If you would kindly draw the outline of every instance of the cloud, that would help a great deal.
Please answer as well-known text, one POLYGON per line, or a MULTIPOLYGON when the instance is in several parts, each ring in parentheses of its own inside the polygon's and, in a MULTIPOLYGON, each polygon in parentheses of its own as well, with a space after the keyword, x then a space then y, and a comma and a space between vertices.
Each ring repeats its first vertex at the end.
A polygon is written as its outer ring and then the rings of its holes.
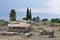
POLYGON ((16 11, 21 12, 26 12, 26 8, 15 8, 16 11))
MULTIPOLYGON (((48 2, 43 5, 45 5, 43 9, 43 7, 41 8, 42 7, 38 7, 34 8, 36 7, 32 8, 31 6, 32 13, 45 13, 56 14, 60 14, 60 0, 49 0, 51 1, 46 1, 48 2)), ((16 11, 22 12, 26 12, 26 8, 16 8, 15 7, 16 11)))
MULTIPOLYGON (((31 8, 32 13, 44 13, 55 14, 60 14, 60 10, 53 9, 49 9, 39 8, 31 8)), ((20 9, 16 9, 16 11, 21 12, 26 12, 26 8, 18 8, 20 9)))
POLYGON ((55 13, 60 14, 60 0, 51 0, 48 4, 48 6, 51 8, 49 10, 53 13, 55 13))

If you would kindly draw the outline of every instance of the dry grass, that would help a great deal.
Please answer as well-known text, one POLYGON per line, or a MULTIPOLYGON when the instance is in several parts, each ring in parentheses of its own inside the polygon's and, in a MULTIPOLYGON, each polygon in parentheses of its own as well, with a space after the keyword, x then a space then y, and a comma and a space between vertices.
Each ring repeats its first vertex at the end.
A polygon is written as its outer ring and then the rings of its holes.
POLYGON ((60 31, 60 27, 55 27, 56 30, 60 31))

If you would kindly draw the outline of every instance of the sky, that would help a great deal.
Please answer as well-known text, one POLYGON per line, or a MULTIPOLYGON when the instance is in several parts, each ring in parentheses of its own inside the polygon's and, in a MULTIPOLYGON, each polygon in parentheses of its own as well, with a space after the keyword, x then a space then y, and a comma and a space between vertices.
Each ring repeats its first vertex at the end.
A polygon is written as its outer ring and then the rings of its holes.
POLYGON ((49 20, 53 18, 60 18, 60 0, 0 0, 0 19, 10 20, 9 19, 9 14, 11 10, 11 9, 15 9, 17 16, 17 20, 20 20, 26 16, 26 10, 28 6, 31 10, 32 12, 32 17, 34 17, 39 16, 42 20, 44 18, 48 18, 49 20))

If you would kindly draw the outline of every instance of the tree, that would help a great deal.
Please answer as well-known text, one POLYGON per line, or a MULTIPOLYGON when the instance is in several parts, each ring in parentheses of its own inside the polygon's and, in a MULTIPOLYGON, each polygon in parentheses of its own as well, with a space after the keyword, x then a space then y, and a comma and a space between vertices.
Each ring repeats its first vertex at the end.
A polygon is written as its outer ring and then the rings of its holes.
POLYGON ((5 24, 5 20, 1 19, 0 22, 0 26, 4 26, 5 24))
POLYGON ((40 19, 38 15, 37 17, 33 17, 33 21, 38 22, 40 22, 40 19))
POLYGON ((48 20, 49 19, 46 18, 42 19, 42 22, 47 22, 48 20))
POLYGON ((54 18, 56 19, 51 19, 51 22, 56 23, 60 23, 60 19, 58 18, 54 18))
POLYGON ((8 25, 9 22, 7 21, 5 21, 5 25, 8 25))
POLYGON ((24 16, 23 20, 27 20, 26 16, 25 18, 24 16))
POLYGON ((30 13, 28 14, 30 14, 29 18, 31 21, 32 17, 31 10, 30 8, 30 13))
POLYGON ((29 19, 29 8, 27 8, 27 12, 26 17, 28 21, 29 19))
POLYGON ((31 10, 30 8, 30 11, 28 7, 27 9, 27 13, 26 16, 27 20, 31 20, 32 19, 31 10))
POLYGON ((40 20, 39 16, 37 16, 35 22, 40 22, 40 20))
POLYGON ((11 9, 11 11, 9 15, 10 19, 10 21, 16 21, 16 13, 15 9, 11 9))
POLYGON ((36 18, 34 16, 32 20, 35 21, 36 18))

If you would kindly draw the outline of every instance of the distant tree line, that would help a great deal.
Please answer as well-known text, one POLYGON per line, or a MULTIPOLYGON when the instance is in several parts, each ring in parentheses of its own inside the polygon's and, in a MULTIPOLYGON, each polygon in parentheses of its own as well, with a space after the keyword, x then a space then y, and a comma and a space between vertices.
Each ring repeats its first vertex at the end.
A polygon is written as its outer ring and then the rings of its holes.
MULTIPOLYGON (((52 23, 60 23, 60 19, 59 18, 53 18, 49 21, 47 18, 42 19, 41 21, 40 19, 36 18, 33 17, 33 21, 35 21, 37 19, 37 20, 40 20, 39 22, 42 21, 42 22, 52 22, 52 23)), ((38 22, 38 21, 37 22, 38 22)))
POLYGON ((50 20, 52 21, 50 22, 56 23, 60 23, 60 19, 58 18, 54 18, 50 20))

